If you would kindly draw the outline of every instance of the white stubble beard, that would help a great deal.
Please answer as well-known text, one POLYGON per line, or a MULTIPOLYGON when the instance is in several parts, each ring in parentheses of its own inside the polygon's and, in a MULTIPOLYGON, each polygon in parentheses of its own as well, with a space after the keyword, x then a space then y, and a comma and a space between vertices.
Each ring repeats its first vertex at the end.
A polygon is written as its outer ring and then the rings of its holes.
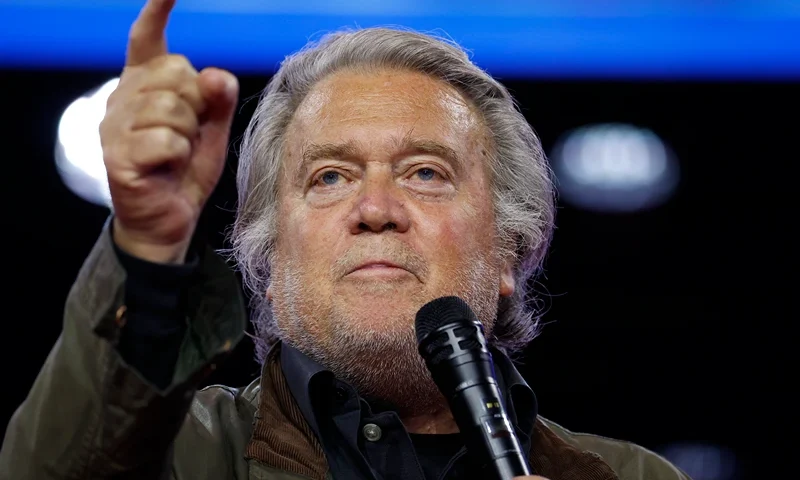
MULTIPOLYGON (((301 277, 302 270, 294 259, 284 259, 276 263, 272 278, 273 314, 282 339, 330 370, 340 379, 352 385, 363 398, 378 400, 403 414, 424 415, 442 410, 445 401, 431 378, 423 359, 418 353, 414 323, 417 310, 428 301, 447 295, 459 296, 467 302, 484 325, 488 337, 493 327, 497 311, 499 280, 490 283, 488 279, 499 279, 499 275, 488 259, 475 254, 450 282, 448 291, 425 292, 414 310, 397 314, 402 318, 384 319, 380 325, 399 325, 399 328, 370 329, 364 318, 356 318, 357 312, 339 307, 332 298, 326 298, 311 289, 301 277)), ((394 290, 394 285, 372 284, 370 289, 388 289, 384 293, 394 290)))

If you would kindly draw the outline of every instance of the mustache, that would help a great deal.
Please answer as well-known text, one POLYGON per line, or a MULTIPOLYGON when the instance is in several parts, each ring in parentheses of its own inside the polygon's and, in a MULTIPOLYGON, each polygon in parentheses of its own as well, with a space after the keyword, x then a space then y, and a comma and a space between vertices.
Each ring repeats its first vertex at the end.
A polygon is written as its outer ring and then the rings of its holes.
POLYGON ((349 249, 333 263, 332 270, 335 278, 341 278, 348 274, 368 260, 380 259, 390 262, 412 273, 420 280, 427 277, 428 271, 428 264, 420 254, 407 245, 399 242, 384 242, 379 243, 358 245, 349 249))

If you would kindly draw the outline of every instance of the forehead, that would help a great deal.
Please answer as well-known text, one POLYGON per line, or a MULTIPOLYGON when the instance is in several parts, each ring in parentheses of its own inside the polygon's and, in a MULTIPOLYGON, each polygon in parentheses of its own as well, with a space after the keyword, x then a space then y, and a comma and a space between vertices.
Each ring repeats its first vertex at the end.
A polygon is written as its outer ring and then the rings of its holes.
POLYGON ((293 119, 289 134, 297 140, 320 142, 355 141, 373 143, 383 138, 418 137, 442 142, 455 149, 463 150, 478 142, 482 143, 484 130, 474 107, 453 87, 441 81, 421 73, 399 70, 382 69, 369 71, 344 70, 330 75, 315 85, 298 108, 293 119))

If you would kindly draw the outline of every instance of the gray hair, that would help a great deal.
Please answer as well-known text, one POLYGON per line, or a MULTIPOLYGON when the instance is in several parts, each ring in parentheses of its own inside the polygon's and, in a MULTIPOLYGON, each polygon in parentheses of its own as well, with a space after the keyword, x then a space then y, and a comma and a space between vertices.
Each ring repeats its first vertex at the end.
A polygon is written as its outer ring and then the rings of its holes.
POLYGON ((285 134, 297 108, 316 83, 336 71, 355 68, 394 68, 422 73, 445 82, 458 90, 481 114, 490 140, 489 153, 496 226, 501 253, 514 258, 515 294, 499 301, 497 319, 491 341, 494 346, 510 354, 518 353, 538 334, 539 304, 528 290, 528 282, 540 269, 551 238, 555 213, 552 175, 538 138, 519 110, 506 88, 474 64, 464 50, 449 40, 406 30, 382 28, 332 32, 285 59, 265 89, 241 144, 238 172, 238 212, 230 237, 233 255, 241 271, 245 287, 250 291, 257 359, 262 363, 268 349, 279 337, 265 292, 268 287, 277 231, 278 184, 285 134))

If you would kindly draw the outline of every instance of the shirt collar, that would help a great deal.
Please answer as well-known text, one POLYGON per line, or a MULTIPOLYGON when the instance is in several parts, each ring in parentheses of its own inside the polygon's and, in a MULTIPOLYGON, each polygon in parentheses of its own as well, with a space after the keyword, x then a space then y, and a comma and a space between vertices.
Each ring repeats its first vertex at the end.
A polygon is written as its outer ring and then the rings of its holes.
MULTIPOLYGON (((538 406, 535 394, 526 382, 509 357, 497 349, 491 349, 498 386, 504 401, 509 420, 514 426, 519 439, 526 451, 529 450, 531 435, 537 415, 538 406)), ((332 372, 287 343, 281 342, 280 347, 281 367, 291 392, 305 418, 318 436, 319 428, 312 400, 312 390, 325 384, 332 385, 333 376, 332 372)))
POLYGON ((495 348, 490 348, 494 365, 495 374, 500 392, 504 396, 506 412, 515 430, 524 452, 530 452, 530 440, 538 413, 538 404, 535 394, 519 372, 509 357, 495 348))
POLYGON ((314 382, 321 377, 332 377, 331 372, 298 350, 287 343, 281 342, 275 347, 280 348, 280 364, 291 393, 306 420, 319 438, 319 427, 313 407, 311 390, 314 382))

